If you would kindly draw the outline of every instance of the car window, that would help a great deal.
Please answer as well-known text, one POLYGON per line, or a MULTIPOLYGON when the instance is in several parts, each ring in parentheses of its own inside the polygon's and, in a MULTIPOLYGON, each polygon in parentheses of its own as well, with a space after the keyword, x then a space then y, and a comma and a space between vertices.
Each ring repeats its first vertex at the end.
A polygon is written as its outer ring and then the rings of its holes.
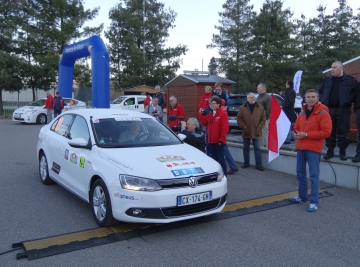
POLYGON ((51 130, 60 135, 65 137, 68 130, 70 124, 73 119, 73 115, 69 114, 67 114, 60 117, 52 124, 51 129, 51 130))
POLYGON ((147 97, 138 97, 137 100, 138 100, 138 104, 144 104, 144 102, 146 98, 147 97))
POLYGON ((274 95, 276 99, 280 106, 284 105, 283 104, 283 100, 284 102, 283 98, 279 97, 281 96, 275 95, 274 95))
POLYGON ((135 105, 135 98, 131 97, 133 98, 128 98, 125 102, 124 104, 129 106, 130 105, 135 105))
POLYGON ((119 97, 112 101, 112 104, 120 104, 128 97, 124 96, 120 96, 122 97, 119 97))
POLYGON ((69 139, 82 138, 86 141, 90 140, 89 139, 89 133, 88 126, 86 121, 83 117, 79 116, 76 116, 71 126, 68 136, 69 139))
POLYGON ((69 105, 70 103, 70 99, 66 98, 63 98, 64 103, 65 105, 69 105))
POLYGON ((28 104, 28 106, 43 106, 45 103, 45 99, 40 99, 38 100, 28 104))
POLYGON ((181 142, 169 128, 152 118, 110 118, 106 119, 102 119, 94 120, 94 137, 98 146, 101 147, 136 147, 159 146, 164 146, 177 144, 181 144, 181 142))
POLYGON ((227 100, 227 104, 228 106, 231 105, 244 105, 242 104, 246 103, 246 97, 238 97, 234 98, 230 98, 227 100))

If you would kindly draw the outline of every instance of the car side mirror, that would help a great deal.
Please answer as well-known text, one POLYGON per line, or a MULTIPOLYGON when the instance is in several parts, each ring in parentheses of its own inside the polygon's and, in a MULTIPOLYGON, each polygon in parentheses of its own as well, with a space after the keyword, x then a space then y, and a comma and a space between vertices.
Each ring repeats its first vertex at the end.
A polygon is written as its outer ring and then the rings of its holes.
POLYGON ((72 139, 68 141, 68 143, 71 147, 78 148, 89 148, 88 143, 85 139, 81 138, 74 138, 76 139, 72 139))

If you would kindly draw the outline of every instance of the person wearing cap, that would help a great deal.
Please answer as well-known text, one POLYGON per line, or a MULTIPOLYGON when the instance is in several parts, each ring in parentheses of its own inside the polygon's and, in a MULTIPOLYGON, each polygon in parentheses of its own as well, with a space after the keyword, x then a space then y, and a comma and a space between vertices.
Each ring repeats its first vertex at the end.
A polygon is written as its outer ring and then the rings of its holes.
POLYGON ((47 98, 45 102, 45 107, 43 108, 47 109, 47 122, 48 124, 51 120, 52 122, 53 107, 53 97, 48 90, 47 92, 46 90, 46 94, 47 98))
POLYGON ((57 90, 55 97, 53 98, 53 102, 52 106, 54 110, 54 118, 61 114, 62 110, 64 107, 64 102, 61 96, 60 95, 60 94, 57 90))

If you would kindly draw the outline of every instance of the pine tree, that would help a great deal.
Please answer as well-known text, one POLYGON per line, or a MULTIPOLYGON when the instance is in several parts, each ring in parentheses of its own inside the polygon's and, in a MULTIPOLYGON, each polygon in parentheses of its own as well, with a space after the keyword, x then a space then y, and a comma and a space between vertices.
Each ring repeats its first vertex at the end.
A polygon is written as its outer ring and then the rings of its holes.
POLYGON ((176 13, 170 9, 166 10, 163 3, 160 3, 155 0, 121 0, 120 3, 110 10, 109 15, 111 21, 111 25, 105 33, 106 38, 108 38, 109 42, 108 50, 110 55, 110 67, 112 78, 112 82, 123 88, 144 84, 152 86, 158 84, 162 85, 176 76, 176 71, 180 68, 181 56, 186 53, 188 47, 180 45, 176 47, 165 47, 165 43, 169 35, 168 29, 175 27, 174 22, 176 17, 176 13))
POLYGON ((217 48, 221 58, 217 60, 218 64, 218 72, 223 73, 230 79, 236 82, 235 88, 232 88, 232 91, 244 91, 249 85, 247 74, 245 70, 248 64, 247 55, 249 52, 249 43, 252 39, 252 27, 251 22, 256 14, 253 10, 253 5, 249 5, 250 0, 227 0, 223 6, 223 12, 219 12, 220 19, 219 20, 220 25, 215 27, 219 32, 219 34, 213 34, 212 43, 206 47, 211 48, 217 48))

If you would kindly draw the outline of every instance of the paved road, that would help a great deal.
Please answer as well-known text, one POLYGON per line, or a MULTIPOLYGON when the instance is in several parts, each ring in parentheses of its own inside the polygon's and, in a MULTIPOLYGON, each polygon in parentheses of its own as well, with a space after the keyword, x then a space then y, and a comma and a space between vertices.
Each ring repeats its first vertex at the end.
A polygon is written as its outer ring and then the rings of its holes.
MULTIPOLYGON (((307 205, 297 204, 213 222, 188 226, 123 241, 30 261, 26 259, 15 260, 16 252, 1 254, 11 249, 13 243, 89 229, 97 227, 92 217, 89 206, 57 185, 45 186, 39 181, 35 152, 38 133, 41 125, 23 125, 7 120, 0 120, 0 187, 1 193, 0 226, 0 266, 154 266, 359 266, 360 258, 360 193, 322 183, 333 196, 321 199, 320 209, 312 214, 306 211, 307 205)), ((296 178, 290 175, 268 170, 260 172, 253 168, 248 168, 228 177, 229 203, 243 201, 293 191, 297 188, 296 178)))

